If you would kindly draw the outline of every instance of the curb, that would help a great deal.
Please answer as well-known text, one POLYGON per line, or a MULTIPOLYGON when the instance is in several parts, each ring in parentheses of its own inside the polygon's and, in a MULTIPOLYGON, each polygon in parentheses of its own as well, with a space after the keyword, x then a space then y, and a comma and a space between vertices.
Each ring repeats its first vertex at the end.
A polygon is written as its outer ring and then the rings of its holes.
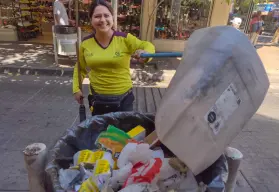
POLYGON ((72 77, 73 73, 73 68, 35 68, 20 67, 14 66, 0 66, 0 74, 6 74, 10 73, 12 74, 31 75, 37 75, 54 76, 63 76, 72 77))

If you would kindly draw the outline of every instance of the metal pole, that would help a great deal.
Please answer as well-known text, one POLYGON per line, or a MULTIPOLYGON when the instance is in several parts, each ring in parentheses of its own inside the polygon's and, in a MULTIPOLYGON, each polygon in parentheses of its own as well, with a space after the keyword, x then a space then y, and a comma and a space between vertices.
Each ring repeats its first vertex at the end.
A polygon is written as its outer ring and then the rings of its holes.
POLYGON ((54 27, 55 27, 53 24, 52 29, 53 40, 54 54, 55 60, 55 64, 58 65, 58 55, 57 44, 57 40, 54 27))
POLYGON ((78 39, 77 39, 79 47, 81 44, 82 35, 81 37, 82 33, 82 32, 80 27, 78 27, 78 32, 77 30, 78 34, 78 39))
POLYGON ((76 26, 79 26, 79 0, 76 0, 75 3, 75 14, 76 22, 76 26))
POLYGON ((112 4, 114 19, 114 29, 117 30, 117 21, 118 7, 118 0, 112 0, 112 4))
POLYGON ((226 188, 226 192, 234 192, 236 181, 236 179, 240 165, 241 161, 243 157, 243 154, 238 150, 234 148, 228 147, 225 152, 226 157, 228 162, 229 171, 228 180, 225 187, 226 188))
POLYGON ((29 185, 30 192, 46 192, 45 187, 45 167, 47 160, 47 148, 45 144, 41 143, 35 143, 26 147, 24 151, 23 150, 25 164, 27 171, 28 175, 29 185))
POLYGON ((2 6, 0 4, 0 27, 3 26, 2 17, 2 6))

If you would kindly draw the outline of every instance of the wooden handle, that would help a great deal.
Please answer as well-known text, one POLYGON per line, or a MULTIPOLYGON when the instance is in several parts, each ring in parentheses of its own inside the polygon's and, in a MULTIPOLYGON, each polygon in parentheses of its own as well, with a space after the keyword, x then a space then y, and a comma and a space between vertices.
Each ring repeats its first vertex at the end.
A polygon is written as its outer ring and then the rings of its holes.
POLYGON ((144 53, 139 56, 142 58, 155 58, 170 57, 183 57, 183 53, 179 52, 166 52, 164 53, 158 53, 150 54, 144 53))
POLYGON ((79 84, 79 88, 81 91, 82 93, 82 83, 81 72, 81 68, 79 60, 79 46, 78 41, 77 39, 76 45, 76 49, 77 63, 78 77, 79 84))

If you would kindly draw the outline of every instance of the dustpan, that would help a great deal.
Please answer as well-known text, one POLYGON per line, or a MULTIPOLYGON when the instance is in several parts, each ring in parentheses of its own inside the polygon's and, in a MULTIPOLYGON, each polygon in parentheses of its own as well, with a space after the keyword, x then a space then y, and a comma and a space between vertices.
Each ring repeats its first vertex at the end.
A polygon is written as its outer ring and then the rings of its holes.
POLYGON ((258 109, 265 97, 269 86, 269 81, 263 65, 255 49, 245 34, 229 26, 218 26, 195 31, 187 42, 182 60, 162 100, 155 119, 156 133, 160 141, 165 145, 197 175, 207 168, 218 159, 225 149, 240 132, 245 125, 258 109))

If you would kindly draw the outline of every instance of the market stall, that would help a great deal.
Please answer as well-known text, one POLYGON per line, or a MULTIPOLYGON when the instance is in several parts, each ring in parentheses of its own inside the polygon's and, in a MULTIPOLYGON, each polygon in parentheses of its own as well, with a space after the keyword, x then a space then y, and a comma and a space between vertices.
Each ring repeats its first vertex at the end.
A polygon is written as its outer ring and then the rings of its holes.
POLYGON ((195 30, 209 26, 221 25, 225 25, 229 14, 229 4, 224 1, 220 0, 204 0, 200 1, 190 0, 163 0, 156 4, 157 8, 156 15, 154 19, 154 27, 149 34, 154 43, 156 47, 157 51, 183 51, 185 44, 185 42, 195 30))
POLYGON ((140 37, 140 29, 142 2, 141 0, 120 0, 118 1, 117 20, 117 30, 125 32, 128 32, 138 37, 140 37))
MULTIPOLYGON (((147 40, 153 42, 158 52, 168 51, 182 51, 185 46, 185 42, 194 31, 200 28, 209 26, 226 25, 228 20, 230 9, 230 5, 224 0, 203 0, 199 1, 195 0, 150 0, 146 1, 140 0, 108 0, 111 4, 114 10, 114 15, 118 15, 114 19, 116 30, 132 34, 143 40, 147 40)), ((17 24, 17 28, 29 29, 29 25, 33 25, 32 29, 37 31, 32 39, 28 38, 28 41, 44 41, 48 39, 49 43, 52 43, 52 39, 53 11, 53 0, 14 0, 17 2, 29 5, 30 9, 26 10, 20 6, 15 7, 15 17, 22 17, 21 25, 17 24), (30 22, 35 19, 37 22, 30 22)), ((85 37, 93 32, 90 19, 88 15, 90 5, 93 0, 72 0, 66 6, 69 18, 75 19, 82 32, 81 37, 85 37)))
POLYGON ((37 37, 38 36, 43 33, 42 32, 42 14, 39 6, 39 2, 34 0, 19 0, 13 2, 14 17, 16 18, 16 28, 17 26, 19 40, 26 40, 37 37))
POLYGON ((14 27, 15 20, 13 15, 12 4, 10 1, 0 1, 0 41, 16 41, 18 40, 17 33, 15 25, 14 27))

